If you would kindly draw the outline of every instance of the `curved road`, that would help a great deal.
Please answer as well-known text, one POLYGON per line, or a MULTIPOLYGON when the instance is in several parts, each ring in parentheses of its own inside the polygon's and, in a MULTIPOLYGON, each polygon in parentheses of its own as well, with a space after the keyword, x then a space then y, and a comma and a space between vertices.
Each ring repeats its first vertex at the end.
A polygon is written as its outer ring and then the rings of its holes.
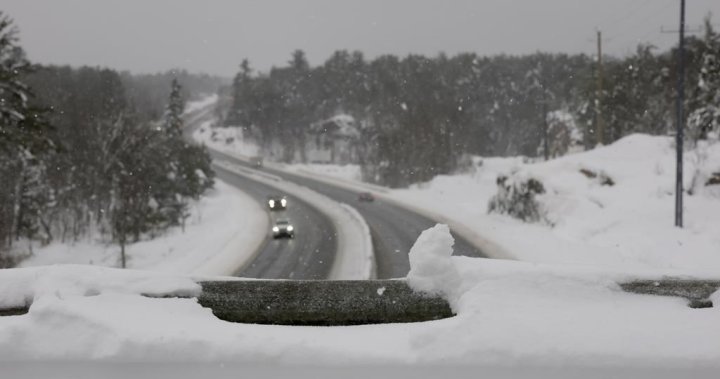
MULTIPOLYGON (((376 259, 378 279, 384 279, 405 277, 409 270, 408 252, 422 231, 436 225, 434 221, 401 207, 379 200, 371 203, 357 202, 357 192, 352 191, 301 176, 263 167, 263 171, 271 173, 284 179, 309 188, 325 195, 337 201, 349 204, 355 207, 365 219, 371 230, 376 259)), ((483 257, 484 255, 464 239, 455 235, 454 254, 476 257, 483 257)), ((214 160, 226 161, 245 166, 251 167, 248 163, 219 151, 208 149, 214 160)), ((333 229, 327 229, 326 233, 334 233, 333 229)))
MULTIPOLYGON (((234 274, 238 276, 252 278, 275 279, 323 279, 327 278, 333 262, 337 247, 335 229, 331 220, 311 206, 289 194, 282 194, 288 197, 288 206, 286 210, 270 212, 271 223, 280 218, 288 218, 298 231, 294 239, 272 239, 269 229, 266 243, 251 262, 234 274)), ((255 199, 265 207, 268 195, 281 193, 277 189, 260 183, 216 165, 213 166, 218 178, 231 185, 236 187, 255 199)))

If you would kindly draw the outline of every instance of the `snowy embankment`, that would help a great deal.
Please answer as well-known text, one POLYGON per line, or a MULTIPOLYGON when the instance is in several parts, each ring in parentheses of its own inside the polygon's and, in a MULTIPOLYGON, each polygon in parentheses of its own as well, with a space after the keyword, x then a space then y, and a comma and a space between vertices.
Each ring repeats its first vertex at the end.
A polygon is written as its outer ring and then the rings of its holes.
MULTIPOLYGON (((125 248, 128 260, 127 267, 133 269, 142 269, 182 274, 205 275, 231 275, 257 252, 266 237, 269 224, 267 213, 257 202, 242 192, 216 179, 215 188, 191 206, 191 216, 187 219, 184 233, 179 227, 171 229, 164 234, 153 239, 145 240, 130 244, 125 248)), ((41 266, 55 264, 82 264, 112 267, 118 267, 120 258, 119 247, 104 240, 84 240, 74 243, 55 243, 35 250, 34 255, 20 263, 20 267, 41 266)))
POLYGON ((323 195, 309 189, 284 180, 276 176, 225 161, 215 161, 214 163, 239 175, 245 176, 288 193, 291 193, 329 217, 337 232, 337 252, 328 279, 339 280, 354 280, 370 279, 375 277, 375 265, 373 247, 369 229, 364 219, 351 206, 335 202, 323 195))
POLYGON ((690 151, 685 156, 685 189, 693 189, 693 195, 685 195, 685 229, 675 228, 673 223, 675 162, 672 138, 632 135, 608 146, 540 163, 523 163, 522 158, 488 158, 475 165, 469 174, 437 177, 428 183, 414 186, 409 189, 392 191, 392 196, 446 215, 482 233, 521 260, 550 263, 566 263, 617 266, 625 268, 658 268, 720 273, 720 233, 720 186, 703 186, 710 172, 720 172, 720 144, 690 151), (505 215, 487 213, 489 199, 498 193, 497 177, 504 174, 512 181, 519 182, 533 177, 543 184, 546 193, 536 196, 543 219, 540 223, 526 223, 505 215), (613 180, 611 186, 606 178, 613 180))
MULTIPOLYGON (((458 316, 443 320, 399 325, 389 324, 326 328, 236 324, 218 320, 194 298, 147 298, 139 294, 197 296, 198 287, 189 280, 165 274, 73 266, 0 270, 0 309, 31 305, 27 315, 0 317, 0 360, 142 362, 219 362, 252 365, 289 365, 302 373, 302 367, 375 366, 438 366, 481 370, 485 367, 511 367, 515 369, 551 368, 553 378, 564 377, 561 368, 580 368, 586 373, 599 368, 678 369, 694 374, 703 369, 712 372, 720 368, 720 308, 690 309, 684 299, 624 293, 616 283, 634 278, 661 277, 667 271, 618 271, 569 265, 559 266, 451 256, 453 240, 443 225, 424 232, 411 251, 411 269, 408 280, 412 287, 446 295, 458 316)), ((420 370, 414 378, 437 377, 437 372, 420 370)), ((711 297, 720 305, 720 292, 711 297)))

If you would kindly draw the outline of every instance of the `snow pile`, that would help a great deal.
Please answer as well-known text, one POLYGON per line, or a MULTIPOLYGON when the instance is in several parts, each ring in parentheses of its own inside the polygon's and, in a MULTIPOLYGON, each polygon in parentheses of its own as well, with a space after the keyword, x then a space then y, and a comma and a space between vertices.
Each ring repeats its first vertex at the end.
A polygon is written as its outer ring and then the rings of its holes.
POLYGON ((61 265, 57 266, 19 269, 10 269, 0 270, 0 309, 6 309, 23 307, 34 304, 44 298, 64 299, 74 297, 98 296, 104 294, 146 295, 159 297, 166 296, 197 296, 200 292, 200 286, 188 278, 130 270, 119 270, 106 268, 77 265, 61 265))
MULTIPOLYGON (((169 230, 166 234, 150 240, 143 240, 126 246, 127 268, 154 270, 173 273, 192 273, 200 275, 230 275, 250 257, 264 240, 269 223, 267 214, 258 203, 247 195, 222 181, 216 180, 215 188, 191 207, 191 215, 187 220, 184 233, 179 227, 169 230)), ((39 266, 66 263, 118 267, 120 258, 119 246, 104 240, 87 240, 74 243, 55 243, 35 250, 34 255, 20 263, 21 267, 39 266)))
POLYGON ((689 377, 699 368, 720 368, 720 308, 688 309, 685 299, 624 293, 616 283, 634 278, 657 278, 678 272, 662 271, 635 272, 602 270, 569 265, 561 266, 461 257, 444 258, 450 242, 443 227, 436 227, 421 240, 413 253, 451 263, 460 275, 455 317, 431 322, 318 328, 226 323, 215 318, 209 309, 202 308, 194 298, 146 298, 137 294, 170 295, 196 295, 197 285, 186 279, 164 275, 93 267, 59 267, 0 270, 2 305, 24 305, 28 299, 34 300, 27 315, 0 317, 0 360, 46 361, 163 362, 213 362, 279 365, 296 364, 327 367, 381 365, 450 365, 483 369, 487 367, 580 367, 587 373, 598 367, 628 367, 686 370, 681 377, 689 377))
POLYGON ((519 259, 538 262, 573 263, 643 268, 660 268, 704 270, 714 274, 720 271, 720 240, 717 227, 720 223, 720 199, 713 195, 713 187, 703 185, 709 181, 700 179, 720 170, 720 143, 689 151, 685 155, 685 188, 695 190, 685 197, 685 229, 675 228, 673 223, 675 166, 673 138, 642 135, 631 135, 608 146, 544 162, 532 163, 519 158, 484 158, 477 163, 474 172, 468 174, 439 176, 429 182, 403 190, 393 190, 390 196, 397 201, 432 211, 466 226, 510 252, 519 259), (545 192, 535 196, 548 223, 528 224, 505 215, 487 214, 490 199, 498 193, 497 178, 505 175, 515 182, 533 178, 543 185, 545 192))
POLYGON ((293 164, 282 166, 288 171, 302 174, 317 175, 322 175, 349 181, 359 181, 361 178, 361 169, 359 165, 353 164, 342 165, 332 164, 293 164))
POLYGON ((434 227, 423 231, 409 252, 410 271, 407 276, 407 282, 414 290, 443 296, 453 305, 460 283, 460 278, 458 272, 450 258, 453 252, 454 240, 447 225, 439 224, 434 227))

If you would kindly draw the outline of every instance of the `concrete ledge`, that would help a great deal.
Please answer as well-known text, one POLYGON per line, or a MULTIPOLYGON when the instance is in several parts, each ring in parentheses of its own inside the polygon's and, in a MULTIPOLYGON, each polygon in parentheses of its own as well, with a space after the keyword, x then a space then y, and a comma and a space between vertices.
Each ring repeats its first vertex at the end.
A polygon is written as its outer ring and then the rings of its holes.
POLYGON ((714 306, 709 297, 720 288, 720 281, 712 280, 697 280, 685 279, 668 278, 659 280, 637 280, 619 284, 624 291, 633 293, 663 296, 681 297, 688 300, 688 305, 692 308, 706 308, 714 306))
POLYGON ((435 320, 453 316, 450 306, 444 299, 415 292, 402 280, 312 281, 278 281, 255 280, 251 281, 214 281, 200 282, 203 290, 198 302, 203 306, 211 308, 216 316, 223 320, 233 322, 283 325, 305 325, 328 326, 415 322, 435 320))

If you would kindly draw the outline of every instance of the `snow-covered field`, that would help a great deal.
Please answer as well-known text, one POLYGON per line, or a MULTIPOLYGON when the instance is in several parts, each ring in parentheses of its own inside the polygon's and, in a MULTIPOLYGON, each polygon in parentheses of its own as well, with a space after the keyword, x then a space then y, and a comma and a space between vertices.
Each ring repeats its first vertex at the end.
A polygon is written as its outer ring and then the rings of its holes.
MULTIPOLYGON (((173 273, 191 273, 199 275, 229 275, 245 262, 257 249, 260 243, 265 239, 269 225, 267 214, 254 200, 242 192, 216 179, 215 188, 193 205, 183 233, 179 227, 173 228, 163 235, 153 239, 141 241, 126 246, 127 268, 143 269, 173 273)), ((76 243, 54 243, 42 248, 36 248, 33 255, 20 263, 21 267, 41 266, 56 264, 82 264, 112 267, 120 267, 120 247, 105 240, 81 240, 76 243)))
MULTIPOLYGON (((493 367, 524 369, 535 367, 543 369, 537 377, 564 378, 562 368, 577 368, 589 375, 597 368, 633 368, 657 371, 682 369, 709 377, 720 368, 720 307, 691 310, 683 299, 623 293, 616 283, 630 278, 657 277, 668 272, 660 270, 614 270, 567 265, 562 266, 450 256, 452 240, 444 226, 425 231, 412 250, 410 282, 414 287, 446 295, 458 316, 447 319, 421 323, 331 327, 301 327, 235 324, 219 321, 193 298, 147 298, 139 294, 195 296, 199 289, 189 279, 165 274, 82 266, 61 266, 0 270, 0 306, 5 308, 32 303, 28 315, 0 317, 0 360, 127 362, 221 362, 229 364, 329 367, 411 367, 445 367, 478 372, 493 367)), ((437 370, 416 370, 415 378, 436 377, 437 370)), ((720 304, 720 293, 713 294, 713 301, 720 304)))

